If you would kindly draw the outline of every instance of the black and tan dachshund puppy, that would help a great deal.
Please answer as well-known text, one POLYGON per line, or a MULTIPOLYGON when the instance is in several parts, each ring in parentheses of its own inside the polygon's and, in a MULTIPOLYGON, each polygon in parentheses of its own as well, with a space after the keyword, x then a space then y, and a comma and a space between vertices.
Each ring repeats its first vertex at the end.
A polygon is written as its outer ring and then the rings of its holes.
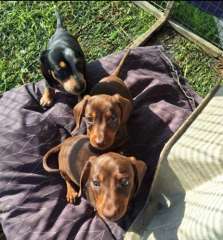
POLYGON ((86 88, 85 71, 86 63, 84 54, 77 40, 69 33, 64 29, 62 23, 61 18, 57 11, 55 13, 57 20, 57 26, 56 31, 49 41, 47 50, 44 50, 41 54, 40 58, 41 68, 42 73, 45 79, 45 87, 43 95, 39 103, 43 106, 48 106, 52 105, 55 93, 55 89, 57 89, 68 92, 68 93, 79 96, 84 92, 86 88))

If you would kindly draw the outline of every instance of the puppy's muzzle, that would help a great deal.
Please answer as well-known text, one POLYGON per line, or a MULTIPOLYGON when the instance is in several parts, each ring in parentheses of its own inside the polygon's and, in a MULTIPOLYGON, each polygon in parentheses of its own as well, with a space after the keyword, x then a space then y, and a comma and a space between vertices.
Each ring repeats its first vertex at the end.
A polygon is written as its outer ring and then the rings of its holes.
POLYGON ((108 219, 115 222, 119 221, 124 215, 126 211, 125 210, 115 206, 111 207, 109 207, 108 209, 108 207, 102 210, 101 216, 104 218, 108 219))
POLYGON ((84 79, 78 80, 77 81, 74 77, 70 78, 65 81, 64 81, 62 85, 63 85, 64 90, 71 94, 75 95, 79 95, 85 91, 86 87, 86 83, 84 79))
POLYGON ((105 138, 100 136, 98 136, 91 138, 90 136, 90 142, 93 147, 97 149, 104 150, 110 148, 113 143, 113 141, 105 141, 105 138))

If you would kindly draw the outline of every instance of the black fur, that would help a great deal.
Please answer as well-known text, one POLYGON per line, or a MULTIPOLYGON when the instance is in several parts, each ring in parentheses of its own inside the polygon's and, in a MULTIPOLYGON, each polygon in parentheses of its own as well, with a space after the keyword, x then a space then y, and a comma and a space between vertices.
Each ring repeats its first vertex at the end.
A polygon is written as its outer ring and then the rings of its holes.
POLYGON ((57 21, 57 27, 56 31, 49 41, 47 49, 42 52, 40 56, 41 68, 42 73, 46 81, 46 87, 56 88, 57 89, 64 90, 61 82, 65 81, 71 77, 73 77, 77 83, 74 95, 80 95, 84 91, 86 86, 85 75, 85 69, 86 65, 85 58, 84 54, 77 40, 69 33, 63 28, 62 21, 57 11, 56 13, 57 21), (58 64, 62 61, 66 63, 66 68, 61 68, 58 64), (53 70, 54 76, 51 73, 53 70))

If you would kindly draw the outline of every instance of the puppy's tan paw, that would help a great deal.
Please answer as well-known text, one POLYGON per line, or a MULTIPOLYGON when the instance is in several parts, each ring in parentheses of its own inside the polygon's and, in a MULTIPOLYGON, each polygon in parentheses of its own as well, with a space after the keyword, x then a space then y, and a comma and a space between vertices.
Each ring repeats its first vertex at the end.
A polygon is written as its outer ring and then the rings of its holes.
POLYGON ((41 99, 40 100, 40 105, 44 107, 50 107, 53 103, 53 98, 48 97, 50 96, 43 95, 41 99))
POLYGON ((77 200, 78 196, 78 193, 71 188, 70 188, 68 192, 67 190, 67 193, 66 198, 68 203, 73 203, 77 200))

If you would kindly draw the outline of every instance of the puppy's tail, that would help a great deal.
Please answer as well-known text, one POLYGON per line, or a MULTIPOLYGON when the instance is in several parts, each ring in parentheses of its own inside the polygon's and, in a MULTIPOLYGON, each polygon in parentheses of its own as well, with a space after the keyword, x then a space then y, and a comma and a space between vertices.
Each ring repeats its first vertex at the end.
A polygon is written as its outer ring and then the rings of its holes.
POLYGON ((127 49, 126 53, 124 55, 121 60, 119 64, 111 75, 116 76, 118 76, 120 72, 120 70, 123 65, 123 64, 125 61, 127 57, 128 56, 131 49, 129 49, 131 48, 127 49))
MULTIPOLYGON (((48 162, 49 160, 51 155, 54 154, 58 153, 60 151, 61 145, 62 144, 60 144, 56 146, 51 149, 44 155, 43 160, 43 168, 48 172, 59 172, 59 169, 50 167, 50 164, 48 162)), ((58 162, 58 159, 57 160, 58 162)))
POLYGON ((60 16, 58 11, 56 10, 55 9, 55 14, 57 21, 57 30, 59 28, 63 28, 63 25, 61 16, 60 16))

